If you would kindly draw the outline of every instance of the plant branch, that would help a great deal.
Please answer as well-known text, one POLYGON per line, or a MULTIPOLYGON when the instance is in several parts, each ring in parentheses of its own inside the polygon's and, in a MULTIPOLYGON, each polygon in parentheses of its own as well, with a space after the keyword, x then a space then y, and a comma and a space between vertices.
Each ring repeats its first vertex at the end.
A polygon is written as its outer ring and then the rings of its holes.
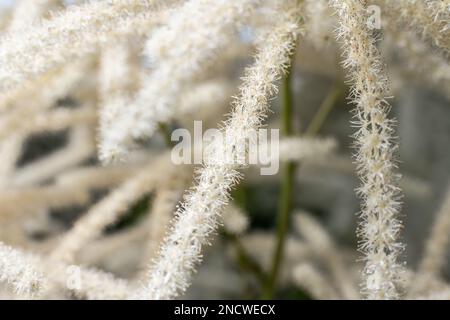
POLYGON ((342 95, 344 88, 343 84, 338 80, 332 85, 332 87, 326 97, 315 114, 313 118, 305 131, 305 135, 309 136, 313 136, 317 134, 323 126, 330 113, 338 100, 342 95))
MULTIPOLYGON (((263 299, 269 299, 273 298, 281 264, 283 257, 286 235, 290 219, 292 208, 292 203, 294 184, 294 177, 296 169, 296 164, 293 162, 289 162, 284 165, 282 176, 281 195, 280 194, 277 228, 276 246, 272 262, 272 266, 265 286, 263 290, 263 299)), ((290 69, 283 81, 282 92, 282 112, 281 116, 282 120, 282 134, 285 136, 289 136, 293 135, 293 128, 292 121, 293 117, 292 113, 293 105, 293 97, 291 85, 291 71, 290 69)))

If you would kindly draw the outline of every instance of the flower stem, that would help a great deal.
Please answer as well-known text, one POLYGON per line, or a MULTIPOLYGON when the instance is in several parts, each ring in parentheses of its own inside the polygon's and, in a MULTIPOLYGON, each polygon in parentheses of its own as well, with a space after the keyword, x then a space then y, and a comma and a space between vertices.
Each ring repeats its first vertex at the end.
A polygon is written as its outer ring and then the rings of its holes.
POLYGON ((224 230, 222 232, 226 239, 231 242, 234 246, 236 251, 237 257, 237 261, 240 268, 244 271, 254 274, 260 283, 265 283, 266 279, 266 275, 257 262, 250 256, 238 237, 224 230))
POLYGON ((344 90, 343 82, 336 80, 326 97, 315 114, 313 118, 306 129, 304 134, 308 136, 312 136, 316 135, 323 126, 330 113, 338 100, 341 97, 344 90))
POLYGON ((164 139, 165 143, 168 148, 170 148, 174 146, 174 142, 171 139, 171 134, 168 125, 164 123, 159 123, 158 125, 160 132, 164 139))
MULTIPOLYGON (((295 179, 295 174, 298 168, 297 163, 289 162, 284 165, 283 171, 281 191, 277 227, 277 242, 272 264, 262 296, 263 299, 270 299, 274 297, 277 278, 279 273, 279 269, 283 258, 284 244, 292 210, 292 202, 295 179)), ((305 135, 313 136, 317 134, 323 126, 330 113, 343 93, 344 87, 340 81, 336 80, 326 97, 322 103, 305 131, 305 135)), ((284 80, 282 91, 282 128, 284 136, 290 136, 294 134, 292 126, 292 107, 293 109, 291 82, 289 74, 284 80)))
MULTIPOLYGON (((265 299, 272 299, 274 295, 280 267, 283 257, 286 235, 289 224, 292 208, 292 203, 295 171, 297 166, 294 162, 289 162, 284 165, 282 170, 281 191, 279 202, 277 229, 277 242, 272 262, 272 266, 264 288, 262 298, 265 299)), ((282 120, 282 136, 289 136, 293 135, 293 116, 292 112, 293 106, 293 97, 291 85, 291 71, 290 69, 283 81, 282 92, 282 112, 281 116, 282 120)))

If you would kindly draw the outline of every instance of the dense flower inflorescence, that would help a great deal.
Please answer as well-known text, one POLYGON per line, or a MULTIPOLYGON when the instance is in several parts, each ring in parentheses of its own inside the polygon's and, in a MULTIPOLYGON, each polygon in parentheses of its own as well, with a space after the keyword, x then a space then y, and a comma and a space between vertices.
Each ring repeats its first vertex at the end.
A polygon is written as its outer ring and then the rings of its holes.
MULTIPOLYGON (((135 296, 141 299, 169 299, 174 298, 186 290, 195 267, 201 258, 202 246, 208 243, 209 236, 217 229, 218 217, 228 200, 230 191, 240 178, 237 165, 224 162, 223 154, 216 152, 209 155, 208 162, 199 170, 196 180, 196 184, 188 193, 176 214, 176 219, 155 263, 151 268, 149 281, 135 296)), ((286 69, 289 64, 289 59, 294 46, 299 27, 297 19, 296 10, 289 10, 279 24, 264 41, 256 56, 254 65, 247 70, 239 95, 234 102, 234 107, 230 119, 226 121, 224 130, 236 134, 229 140, 236 145, 244 143, 249 136, 251 130, 260 126, 265 118, 268 108, 268 101, 277 91, 275 83, 286 69)))
POLYGON ((5 281, 10 284, 18 295, 26 297, 27 296, 31 296, 39 294, 45 288, 45 278, 42 272, 35 267, 34 258, 31 256, 26 255, 0 242, 0 281, 5 281))
MULTIPOLYGON (((317 299, 348 299, 449 298, 450 286, 442 277, 450 228, 450 194, 446 195, 416 270, 404 268, 398 260, 403 248, 400 239, 400 192, 395 157, 397 146, 386 93, 414 80, 422 96, 424 86, 450 97, 449 36, 450 0, 311 0, 9 0, 0 0, 0 298, 77 299, 177 299, 193 283, 192 295, 209 298, 212 285, 218 297, 240 297, 244 274, 252 274, 248 293, 283 298, 283 289, 293 284, 317 299), (355 263, 357 251, 341 246, 331 234, 344 231, 347 238, 355 204, 352 186, 354 168, 348 156, 340 120, 346 116, 341 95, 345 89, 342 72, 337 66, 339 48, 330 36, 336 21, 351 85, 350 101, 355 105, 352 124, 356 127, 356 162, 361 185, 356 191, 362 200, 358 231, 364 266, 355 263), (291 170, 299 163, 301 171, 286 170, 280 181, 291 190, 279 193, 281 225, 276 232, 258 229, 273 210, 277 176, 259 176, 249 165, 264 162, 289 161, 291 170), (181 152, 195 164, 201 154, 204 164, 195 172, 192 189, 182 192, 192 181, 192 167, 174 165, 175 158, 167 156, 178 133, 186 133, 172 150, 181 152), (208 259, 195 282, 192 278, 207 246, 217 230, 223 231, 217 242, 221 252, 208 251, 208 259), (324 83, 334 83, 317 110, 314 105, 324 83), (281 126, 286 129, 292 126, 292 135, 279 141, 274 128, 281 126), (254 133, 267 123, 271 141, 254 133), (208 135, 219 122, 220 140, 208 135), (243 71, 253 48, 257 53, 252 64, 243 71), (249 184, 233 190, 244 175, 249 184), (304 30, 299 49, 295 48, 300 29, 304 30), (397 81, 390 85, 386 75, 388 70, 397 81), (242 83, 236 97, 232 96, 241 76, 242 83), (294 134, 307 124, 304 137, 294 134), (381 54, 389 63, 389 70, 383 65, 381 54), (288 68, 291 75, 279 83, 288 68), (330 138, 315 137, 321 131, 330 138), (358 288, 362 269, 363 285, 358 288), (278 84, 283 90, 278 100, 278 84), (290 212, 300 210, 291 218, 290 212)), ((442 186, 441 181, 411 175, 418 173, 406 167, 402 186, 407 200, 423 201, 442 186)), ((400 94, 399 116, 411 120, 415 108, 403 108, 400 94)), ((399 132, 414 132, 417 124, 406 121, 399 132)), ((407 162, 411 146, 405 142, 407 162)), ((424 129, 416 131, 423 138, 424 129)))
POLYGON ((0 89, 4 91, 48 71, 73 59, 79 58, 95 52, 99 46, 109 44, 125 35, 144 33, 150 26, 156 22, 157 13, 154 11, 157 1, 149 0, 133 0, 115 1, 91 1, 83 5, 71 7, 61 13, 56 14, 52 19, 43 20, 36 24, 30 25, 19 33, 15 32, 7 34, 1 38, 0 63, 0 89))
POLYGON ((404 247, 398 240, 401 224, 398 218, 400 190, 397 185, 398 175, 394 172, 395 166, 394 153, 397 147, 393 137, 393 120, 388 119, 389 106, 386 101, 387 81, 380 56, 375 43, 376 39, 367 25, 368 18, 367 1, 331 0, 331 4, 336 10, 339 17, 340 25, 337 36, 345 43, 343 47, 345 52, 344 66, 351 70, 351 81, 353 85, 350 97, 356 106, 353 123, 358 129, 354 136, 356 141, 357 152, 356 156, 358 171, 362 184, 358 189, 358 193, 362 199, 361 214, 362 223, 358 231, 361 241, 360 248, 365 256, 366 265, 364 271, 364 286, 368 299, 394 299, 399 297, 399 284, 401 280, 401 266, 396 259, 404 247))
POLYGON ((105 141, 102 150, 101 159, 106 162, 119 158, 123 158, 129 151, 135 139, 151 136, 158 128, 158 123, 164 123, 168 121, 174 116, 176 104, 180 102, 177 93, 181 91, 206 70, 214 65, 220 55, 220 51, 224 49, 238 26, 261 0, 249 0, 235 1, 221 0, 212 2, 207 0, 187 1, 182 7, 174 11, 166 25, 151 34, 145 45, 144 53, 152 67, 150 74, 144 78, 142 87, 128 107, 128 111, 117 118, 105 141))

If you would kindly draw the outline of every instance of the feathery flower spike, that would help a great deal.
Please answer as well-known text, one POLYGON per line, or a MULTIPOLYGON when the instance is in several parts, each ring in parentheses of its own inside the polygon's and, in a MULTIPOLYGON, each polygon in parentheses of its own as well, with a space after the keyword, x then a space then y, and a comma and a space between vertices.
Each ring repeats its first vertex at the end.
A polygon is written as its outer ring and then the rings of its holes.
MULTIPOLYGON (((149 271, 149 281, 132 297, 140 299, 173 299, 183 293, 189 285, 191 276, 195 269, 196 264, 201 260, 202 247, 208 243, 210 235, 216 230, 218 223, 218 217, 228 200, 230 191, 240 178, 238 170, 239 165, 225 162, 221 146, 214 145, 208 152, 208 157, 203 168, 199 170, 196 180, 196 184, 186 195, 183 203, 178 210, 170 232, 166 239, 154 264, 149 271)), ((294 47, 296 37, 299 31, 298 12, 295 4, 280 12, 279 23, 261 44, 253 66, 247 69, 240 91, 240 95, 235 99, 233 111, 230 117, 226 122, 223 131, 229 135, 229 142, 233 145, 242 145, 249 136, 250 130, 259 127, 266 116, 269 106, 268 101, 278 92, 275 83, 286 69, 289 64, 290 55, 294 47)))
POLYGON ((362 184, 358 190, 362 201, 360 214, 361 222, 358 232, 360 239, 360 249, 364 255, 365 262, 363 291, 369 299, 396 299, 400 297, 399 289, 402 273, 402 265, 397 261, 399 253, 403 250, 403 246, 398 240, 401 227, 401 223, 398 218, 400 191, 397 185, 398 176, 394 172, 395 167, 394 153, 397 149, 397 145, 393 138, 393 121, 387 118, 389 106, 385 99, 387 89, 387 80, 384 74, 382 62, 375 44, 376 40, 367 24, 368 19, 367 0, 330 0, 330 4, 336 11, 339 19, 340 27, 338 31, 338 38, 344 42, 344 66, 350 70, 350 78, 353 85, 350 96, 356 107, 354 111, 354 123, 358 129, 354 136, 357 149, 356 159, 358 172, 362 184))
POLYGON ((178 93, 215 63, 221 49, 225 48, 237 24, 252 12, 252 8, 262 0, 218 0, 214 1, 204 0, 192 0, 186 2, 182 7, 175 9, 166 25, 151 33, 145 46, 144 53, 154 67, 150 74, 143 80, 143 84, 134 101, 127 107, 128 111, 116 119, 102 143, 103 145, 102 160, 107 162, 116 159, 121 159, 129 152, 134 140, 151 136, 158 127, 158 123, 169 121, 175 115, 178 93))

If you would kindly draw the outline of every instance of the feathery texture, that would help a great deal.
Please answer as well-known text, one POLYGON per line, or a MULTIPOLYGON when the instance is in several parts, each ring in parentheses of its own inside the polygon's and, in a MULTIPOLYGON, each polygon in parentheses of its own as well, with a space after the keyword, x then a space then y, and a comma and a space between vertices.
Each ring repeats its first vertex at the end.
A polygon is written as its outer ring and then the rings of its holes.
POLYGON ((52 285, 56 282, 61 284, 68 289, 73 291, 81 296, 91 299, 124 299, 127 293, 131 291, 131 287, 125 281, 117 279, 110 274, 92 268, 88 269, 83 267, 73 266, 75 274, 69 274, 70 267, 63 264, 49 264, 39 256, 33 255, 7 246, 0 242, 0 281, 5 281, 14 287, 15 293, 21 297, 36 297, 44 293, 52 285), (77 282, 75 286, 70 288, 66 287, 69 284, 70 276, 75 276, 77 282))
POLYGON ((124 41, 107 48, 103 50, 101 58, 99 76, 101 105, 100 112, 99 137, 99 158, 102 162, 110 157, 109 151, 108 142, 112 140, 116 140, 115 136, 122 133, 115 130, 115 124, 122 114, 129 112, 129 104, 131 101, 131 96, 135 88, 138 75, 138 59, 137 55, 133 50, 133 46, 129 43, 124 41))
POLYGON ((0 281, 5 281, 10 284, 18 295, 29 296, 36 296, 45 288, 45 278, 42 272, 37 268, 35 266, 34 258, 8 246, 0 242, 0 281))
POLYGON ((153 69, 150 74, 143 80, 143 84, 135 99, 128 108, 113 124, 108 135, 104 135, 102 160, 109 161, 116 159, 122 159, 130 150, 135 139, 151 136, 158 127, 158 123, 170 120, 175 114, 175 107, 178 102, 177 93, 182 90, 206 70, 213 66, 221 50, 225 48, 229 42, 230 37, 240 21, 244 20, 251 10, 261 0, 243 0, 239 1, 219 0, 212 2, 208 0, 192 0, 187 2, 180 8, 174 11, 166 25, 151 33, 145 47, 144 54, 149 60, 153 69))
POLYGON ((72 6, 51 18, 34 25, 25 27, 18 33, 14 32, 3 36, 0 47, 0 87, 2 91, 17 85, 25 80, 35 77, 73 59, 95 52, 98 47, 112 42, 128 34, 146 33, 150 27, 157 22, 158 12, 156 8, 157 0, 115 0, 103 1, 91 1, 78 6, 72 6))
MULTIPOLYGON (((146 285, 138 291, 135 297, 141 299, 172 299, 184 292, 188 286, 196 265, 201 259, 202 246, 208 243, 209 236, 215 231, 218 223, 218 217, 222 209, 227 202, 231 188, 236 184, 240 176, 237 164, 224 161, 224 152, 210 153, 208 160, 198 173, 195 186, 186 196, 184 202, 177 212, 170 234, 166 239, 159 255, 149 273, 149 279, 146 285)), ((289 64, 289 58, 295 44, 296 36, 299 30, 298 17, 298 10, 290 8, 280 12, 279 23, 266 38, 256 56, 254 65, 246 70, 246 75, 239 95, 234 102, 233 111, 223 130, 231 135, 229 142, 235 145, 241 145, 249 135, 250 130, 258 128, 266 116, 269 107, 268 101, 277 91, 274 81, 279 79, 289 64)), ((224 146, 215 146, 212 150, 217 150, 224 146)))
POLYGON ((413 299, 448 298, 450 285, 443 279, 449 227, 448 199, 444 199, 417 270, 405 268, 398 262, 402 247, 399 238, 399 193, 394 155, 397 147, 386 97, 388 89, 400 94, 397 100, 405 177, 402 181, 408 215, 409 261, 417 257, 417 229, 427 217, 416 217, 435 200, 433 193, 441 190, 448 153, 441 145, 446 142, 445 94, 450 98, 449 45, 450 0, 122 0, 0 0, 0 298, 79 299, 176 299, 193 282, 185 298, 245 297, 247 280, 252 289, 264 288, 273 263, 282 263, 274 292, 276 298, 293 283, 304 288, 315 298, 360 299, 413 299), (362 200, 358 231, 360 251, 364 253, 363 263, 356 262, 357 251, 338 242, 348 238, 354 222, 351 215, 355 207, 353 169, 346 146, 347 129, 343 127, 347 104, 341 99, 343 76, 338 64, 339 49, 329 30, 339 21, 352 88, 349 101, 356 104, 352 125, 356 126, 357 168, 362 184, 357 191, 362 200), (292 127, 319 130, 334 138, 293 136, 279 142, 273 130, 267 140, 254 134, 266 120, 271 131, 280 123, 289 130, 288 115, 277 110, 270 116, 269 103, 277 94, 277 85, 291 58, 296 61, 275 106, 291 112, 292 127), (256 231, 259 225, 274 210, 275 198, 297 210, 307 207, 322 215, 327 229, 311 215, 301 213, 293 217, 293 229, 256 231), (301 174, 287 173, 282 181, 293 179, 302 191, 286 198, 276 193, 278 161, 301 162, 301 174), (194 186, 186 192, 181 205, 176 206, 193 174, 186 166, 173 166, 168 155, 172 137, 183 135, 171 155, 194 156, 194 164, 203 150, 203 165, 194 176, 194 186), (227 203, 242 170, 249 182, 235 193, 254 221, 251 225, 244 211, 227 203), (207 250, 208 258, 197 277, 192 277, 213 234, 221 226, 224 233, 216 247, 207 250), (222 120, 225 112, 230 117, 219 125, 221 137, 210 142, 209 130, 222 120), (300 21, 305 31, 299 50, 292 50, 300 21), (242 72, 250 50, 258 49, 255 63, 242 72), (258 176, 259 169, 271 160, 272 176, 258 176), (285 239, 283 258, 271 253, 285 239), (330 82, 334 83, 325 100, 314 110, 330 82), (413 83, 414 99, 401 93, 413 83), (111 160, 126 158, 127 164, 108 165, 111 160), (236 82, 243 75, 243 83, 234 98, 236 82), (386 80, 385 71, 395 76, 393 86, 386 80), (386 71, 379 54, 390 62, 386 71), (357 287, 363 269, 362 291, 357 287), (343 145, 335 155, 337 140, 343 145), (379 17, 384 30, 377 29, 379 17), (157 137, 148 140, 157 128, 157 137))
POLYGON ((404 23, 409 26, 431 44, 441 49, 448 54, 450 51, 450 0, 383 0, 391 11, 392 10, 403 19, 404 23))
POLYGON ((362 201, 361 208, 361 224, 358 231, 361 240, 360 249, 364 255, 366 263, 364 270, 364 291, 369 299, 399 299, 399 284, 401 280, 401 272, 402 266, 396 261, 404 246, 398 241, 401 225, 398 216, 400 191, 397 185, 398 176, 394 173, 395 165, 393 155, 397 148, 396 144, 393 138, 393 121, 387 118, 389 106, 385 99, 387 87, 387 80, 384 74, 382 62, 375 44, 376 40, 374 36, 367 26, 368 13, 366 9, 367 1, 337 0, 331 0, 330 4, 337 12, 339 19, 340 27, 338 31, 338 38, 344 42, 344 66, 350 70, 350 78, 353 85, 350 97, 356 106, 353 124, 359 129, 355 134, 357 152, 356 157, 358 171, 362 184, 358 191, 362 201))

